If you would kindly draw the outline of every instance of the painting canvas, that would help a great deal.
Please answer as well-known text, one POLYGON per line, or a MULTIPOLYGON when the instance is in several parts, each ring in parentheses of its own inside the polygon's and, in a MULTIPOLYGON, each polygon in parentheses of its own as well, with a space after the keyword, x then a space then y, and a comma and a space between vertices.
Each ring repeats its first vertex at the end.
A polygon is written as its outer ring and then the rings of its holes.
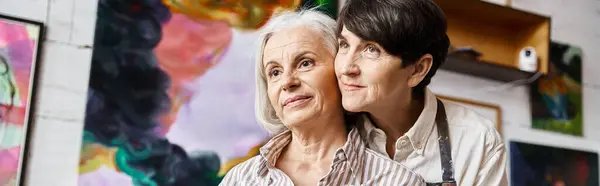
POLYGON ((472 110, 478 114, 490 120, 494 125, 497 131, 501 134, 502 132, 502 111, 500 106, 488 103, 472 100, 450 96, 440 95, 439 94, 435 96, 444 101, 447 101, 458 104, 472 110))
POLYGON ((35 78, 37 71, 37 61, 39 56, 41 36, 43 32, 43 27, 42 23, 6 16, 0 15, 0 185, 5 186, 16 186, 24 173, 24 169, 26 161, 27 140, 28 132, 31 127, 33 108, 32 100, 34 100, 35 91, 35 78))
POLYGON ((550 54, 548 71, 548 75, 542 77, 532 84, 531 90, 532 114, 532 128, 547 130, 577 136, 582 136, 583 132, 582 120, 583 122, 582 90, 581 83, 582 51, 579 47, 552 41, 550 47, 550 54))
POLYGON ((567 185, 571 186, 595 186, 599 185, 598 156, 596 152, 591 152, 567 149, 511 141, 510 144, 510 178, 512 186, 563 186, 567 185))
POLYGON ((310 1, 288 0, 262 1, 240 1, 150 0, 141 1, 99 0, 84 129, 79 168, 79 186, 118 186, 218 185, 228 170, 258 153, 258 148, 269 138, 269 134, 256 122, 254 111, 255 86, 253 57, 259 30, 274 12, 318 5, 321 10, 331 15, 336 15, 337 1, 328 0, 310 1))

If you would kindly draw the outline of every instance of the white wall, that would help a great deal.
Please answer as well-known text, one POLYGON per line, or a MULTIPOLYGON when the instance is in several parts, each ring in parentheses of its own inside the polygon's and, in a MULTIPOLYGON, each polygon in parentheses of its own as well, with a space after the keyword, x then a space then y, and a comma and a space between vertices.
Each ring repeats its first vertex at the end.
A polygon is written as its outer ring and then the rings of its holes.
MULTIPOLYGON (((469 76, 446 71, 439 72, 432 81, 431 87, 434 92, 447 95, 472 99, 499 105, 503 112, 503 134, 507 143, 511 140, 558 147, 596 152, 600 152, 600 127, 598 123, 600 119, 600 95, 600 64, 595 60, 600 59, 600 1, 596 0, 512 0, 512 7, 552 17, 551 39, 557 41, 581 47, 583 51, 583 93, 584 98, 583 137, 578 137, 540 130, 531 129, 531 111, 529 102, 529 88, 525 86, 496 90, 504 84, 500 82, 476 78, 469 76)), ((496 0, 486 0, 492 2, 504 2, 496 0)))
MULTIPOLYGON (((30 155, 30 165, 27 177, 29 186, 73 186, 77 184, 77 173, 87 87, 91 55, 91 49, 83 47, 92 46, 97 0, 78 1, 74 0, 0 0, 0 13, 41 21, 47 24, 47 39, 44 43, 43 50, 41 73, 38 89, 37 113, 35 119, 35 127, 31 135, 33 140, 30 155)), ((458 97, 465 97, 497 104, 503 108, 504 132, 506 138, 535 143, 597 151, 600 147, 600 126, 594 123, 600 120, 600 115, 591 115, 600 110, 600 75, 595 71, 600 70, 600 64, 594 60, 600 58, 600 53, 594 53, 600 50, 600 0, 512 0, 514 7, 546 15, 552 15, 552 39, 582 47, 584 60, 583 79, 584 83, 584 137, 580 138, 530 129, 531 122, 528 90, 525 86, 500 91, 483 92, 483 90, 501 83, 443 71, 436 75, 431 87, 435 92, 458 97)), ((341 5, 346 0, 340 0, 341 5)))
POLYGON ((588 146, 593 146, 596 152, 600 147, 600 126, 595 122, 600 121, 600 116, 592 113, 600 111, 600 75, 595 73, 600 69, 600 64, 595 61, 600 58, 600 5, 600 1, 594 0, 512 0, 512 7, 552 17, 552 25, 551 36, 552 40, 562 42, 581 47, 583 51, 583 63, 584 119, 584 137, 576 137, 531 129, 531 122, 528 87, 523 86, 493 91, 484 91, 497 87, 503 83, 468 76, 445 71, 440 72, 433 80, 431 87, 435 92, 459 97, 463 97, 496 104, 501 106, 503 110, 504 133, 510 138, 539 141, 543 143, 565 146, 572 142, 579 142, 588 146), (536 138, 544 138, 539 140, 536 138))
POLYGON ((32 139, 29 163, 29 172, 26 176, 29 186, 73 186, 77 184, 78 161, 79 157, 85 105, 91 60, 91 49, 81 47, 85 45, 92 46, 96 12, 97 0, 0 0, 0 13, 43 22, 47 25, 46 40, 43 44, 42 57, 39 62, 41 71, 37 88, 38 94, 37 109, 33 131, 30 135, 32 139))
MULTIPOLYGON (((511 0, 513 8, 520 9, 547 16, 551 16, 552 20, 551 39, 557 41, 581 47, 583 51, 583 73, 584 108, 584 138, 576 138, 579 139, 592 140, 600 142, 600 135, 595 135, 600 129, 600 125, 595 124, 595 121, 600 121, 600 115, 593 115, 593 112, 600 110, 600 74, 596 74, 600 68, 600 64, 595 61, 600 58, 600 9, 600 1, 596 0, 511 0)), ((511 126, 527 128, 531 125, 531 118, 527 115, 530 111, 529 104, 521 102, 527 102, 528 98, 528 90, 524 87, 520 87, 515 90, 502 91, 487 93, 483 92, 473 93, 469 91, 455 92, 451 92, 449 85, 467 88, 462 90, 476 89, 480 86, 485 86, 484 82, 478 83, 481 80, 474 80, 460 81, 460 79, 468 79, 468 76, 454 75, 445 75, 451 73, 445 73, 441 76, 437 76, 433 88, 444 93, 453 93, 458 96, 476 94, 480 95, 474 95, 475 99, 496 103, 502 106, 504 112, 505 126, 511 126), (445 79, 450 77, 454 78, 452 82, 445 79), (503 98, 497 98, 497 96, 503 96, 503 98), (516 99, 508 97, 516 97, 516 99)), ((489 1, 498 1, 496 0, 486 0, 489 1)))

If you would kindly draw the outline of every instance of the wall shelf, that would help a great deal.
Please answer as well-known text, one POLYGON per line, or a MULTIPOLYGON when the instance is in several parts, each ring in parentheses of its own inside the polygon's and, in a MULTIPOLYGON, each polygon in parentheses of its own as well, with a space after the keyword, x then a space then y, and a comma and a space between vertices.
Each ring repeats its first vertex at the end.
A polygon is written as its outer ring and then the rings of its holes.
POLYGON ((456 55, 449 55, 444 64, 439 68, 441 69, 460 73, 494 80, 506 82, 510 82, 522 79, 526 79, 531 77, 536 74, 534 73, 524 71, 511 67, 507 66, 499 65, 489 62, 475 60, 463 57, 456 55))
POLYGON ((550 18, 519 10, 479 0, 434 0, 446 14, 448 25, 448 34, 452 46, 456 48, 469 46, 482 54, 478 60, 469 60, 456 56, 450 56, 441 68, 457 72, 503 81, 509 81, 527 78, 534 74, 519 70, 519 52, 526 46, 535 47, 538 58, 538 72, 546 75, 548 68, 550 37, 550 18))

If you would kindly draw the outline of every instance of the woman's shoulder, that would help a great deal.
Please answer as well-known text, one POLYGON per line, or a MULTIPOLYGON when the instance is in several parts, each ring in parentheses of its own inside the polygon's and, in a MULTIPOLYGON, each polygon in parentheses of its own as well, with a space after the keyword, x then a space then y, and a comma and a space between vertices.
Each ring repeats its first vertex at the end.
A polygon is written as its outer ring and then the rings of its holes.
POLYGON ((257 155, 235 166, 229 171, 228 170, 228 174, 234 172, 242 173, 251 171, 251 169, 256 169, 262 162, 263 164, 263 157, 259 155, 257 155))
POLYGON ((424 185, 425 181, 421 176, 399 162, 393 160, 386 156, 367 148, 365 151, 364 163, 363 169, 366 171, 380 171, 380 174, 376 174, 379 176, 378 180, 393 180, 395 185, 424 185), (382 168, 380 167, 390 167, 388 168, 382 168), (370 161, 372 163, 366 163, 370 161))
POLYGON ((258 155, 238 164, 232 168, 232 169, 227 172, 221 183, 227 185, 227 183, 234 183, 248 181, 252 179, 253 175, 257 175, 260 165, 264 163, 263 158, 262 156, 258 155))

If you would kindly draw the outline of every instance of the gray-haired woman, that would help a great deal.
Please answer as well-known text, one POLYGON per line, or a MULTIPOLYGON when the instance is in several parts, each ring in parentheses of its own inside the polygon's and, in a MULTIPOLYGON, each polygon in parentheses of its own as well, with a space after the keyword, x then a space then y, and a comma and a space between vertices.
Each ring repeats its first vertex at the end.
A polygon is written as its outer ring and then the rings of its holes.
POLYGON ((346 121, 341 103, 341 96, 337 84, 334 67, 334 56, 338 50, 335 32, 336 22, 326 15, 310 9, 298 12, 285 12, 271 19, 263 29, 257 54, 256 64, 257 84, 256 111, 259 122, 275 136, 260 149, 260 155, 238 165, 227 174, 221 185, 395 185, 425 185, 422 178, 399 164, 366 148, 350 121, 346 121))

